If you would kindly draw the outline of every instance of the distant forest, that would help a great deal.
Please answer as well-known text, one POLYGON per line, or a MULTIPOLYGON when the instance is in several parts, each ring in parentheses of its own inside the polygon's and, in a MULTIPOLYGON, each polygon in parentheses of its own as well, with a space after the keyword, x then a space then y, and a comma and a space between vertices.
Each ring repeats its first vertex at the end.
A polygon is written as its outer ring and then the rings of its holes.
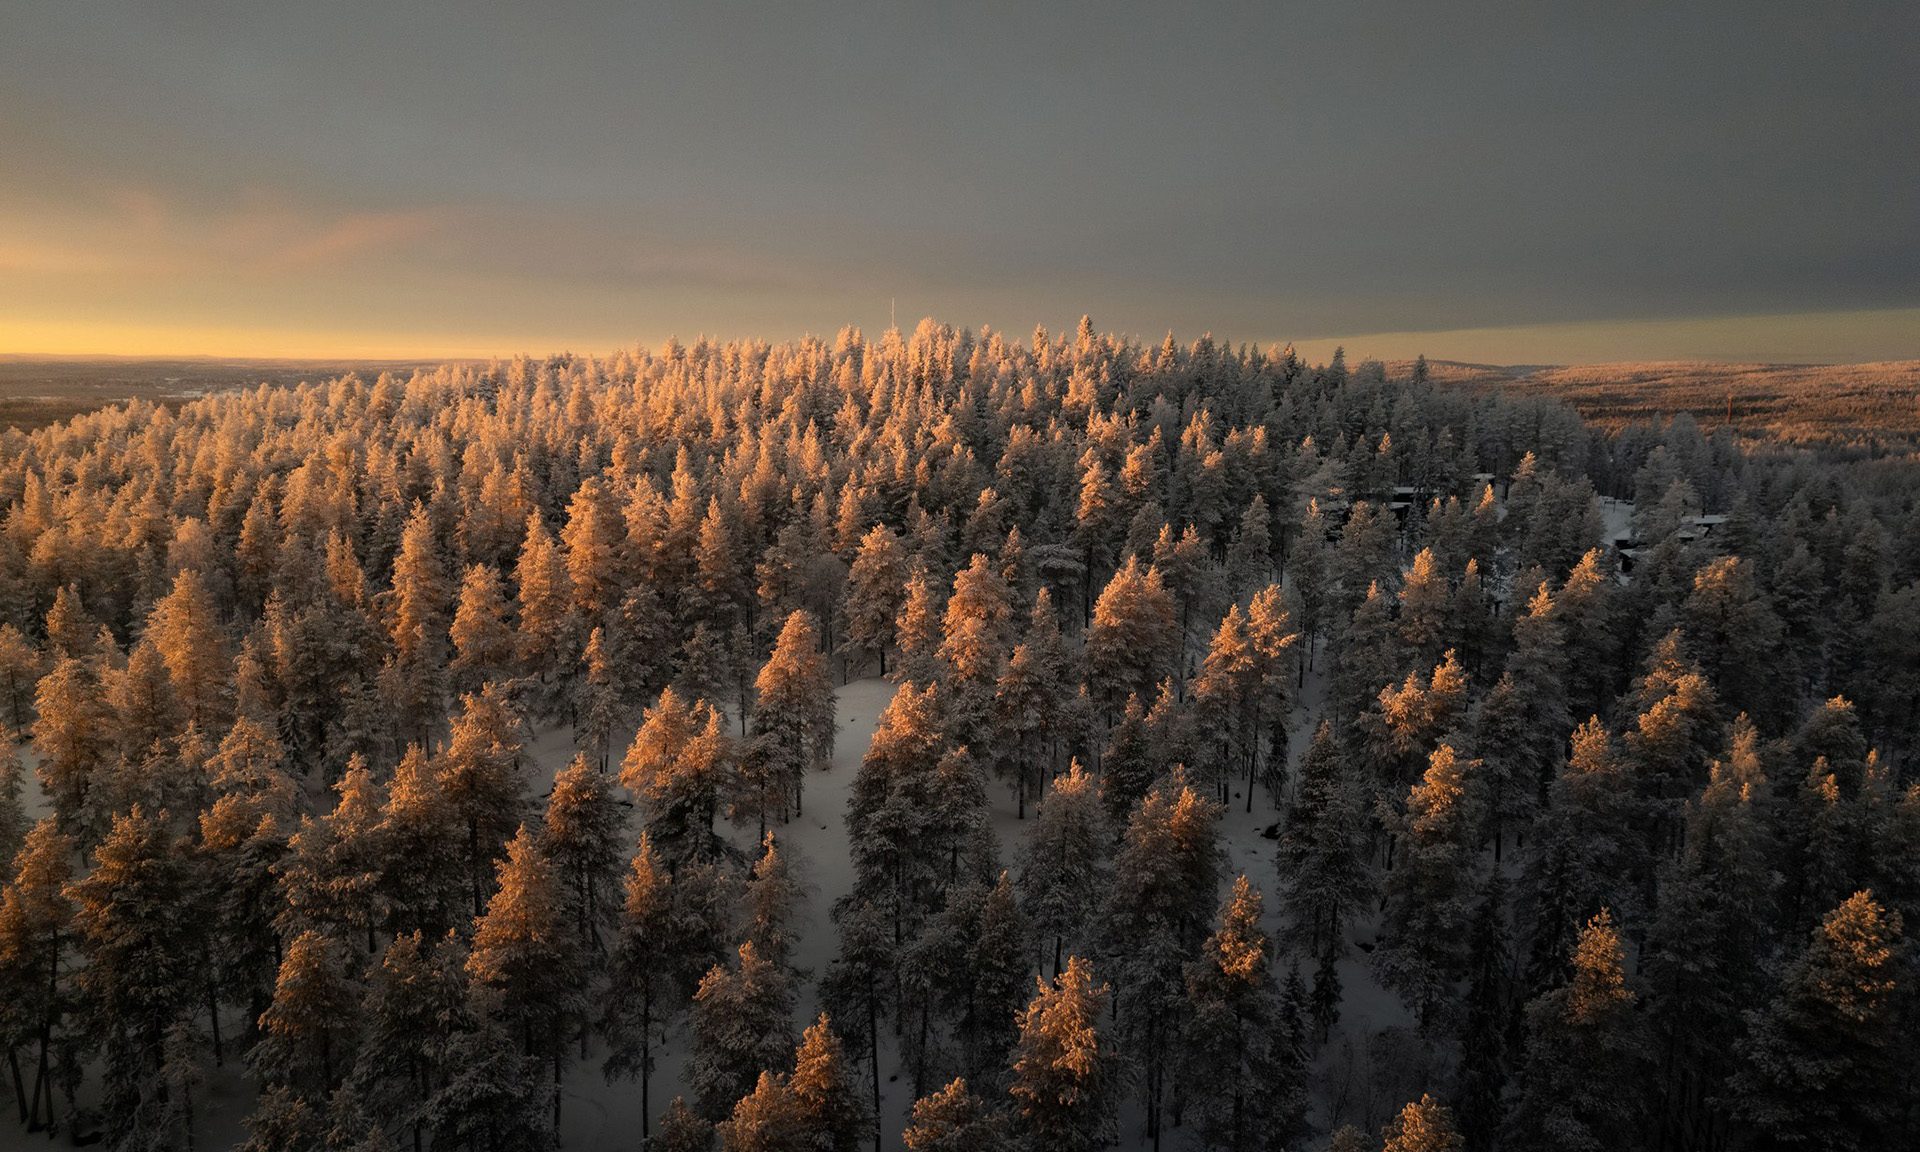
POLYGON ((1472 365, 1435 365, 1435 378, 1444 382, 1504 390, 1514 395, 1555 397, 1572 405, 1588 420, 1609 431, 1685 413, 1709 428, 1728 422, 1744 439, 1819 447, 1829 453, 1864 458, 1920 453, 1920 361, 1822 365, 1740 364, 1685 362, 1625 363, 1567 367, 1499 369, 1472 365))
POLYGON ((1920 910, 1920 480, 1907 463, 1836 440, 1741 433, 1692 416, 1590 424, 1559 398, 1439 384, 1426 364, 1305 364, 1288 348, 1136 342, 1092 328, 1020 339, 926 321, 910 334, 685 345, 251 387, 163 405, 141 398, 0 438, 0 1072, 21 1132, 129 1149, 203 1148, 230 1121, 245 1150, 552 1149, 583 1106, 630 1108, 622 1146, 673 1152, 1161 1148, 1382 1150, 1875 1149, 1909 1145, 1920 1117, 1920 1011, 1910 927, 1920 910), (848 693, 879 676, 884 712, 856 717, 848 693))

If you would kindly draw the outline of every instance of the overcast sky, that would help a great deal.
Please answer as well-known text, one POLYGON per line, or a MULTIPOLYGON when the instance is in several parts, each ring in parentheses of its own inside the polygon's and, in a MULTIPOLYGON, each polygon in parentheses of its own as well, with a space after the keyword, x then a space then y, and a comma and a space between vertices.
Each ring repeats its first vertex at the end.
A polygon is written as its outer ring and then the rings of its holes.
POLYGON ((680 335, 791 337, 923 316, 1019 331, 1070 326, 1078 316, 1149 339, 1209 331, 1231 339, 1505 362, 1670 357, 1845 359, 1920 357, 1920 3, 1097 3, 918 5, 315 2, 226 4, 0 0, 0 351, 334 355, 598 351, 680 335))

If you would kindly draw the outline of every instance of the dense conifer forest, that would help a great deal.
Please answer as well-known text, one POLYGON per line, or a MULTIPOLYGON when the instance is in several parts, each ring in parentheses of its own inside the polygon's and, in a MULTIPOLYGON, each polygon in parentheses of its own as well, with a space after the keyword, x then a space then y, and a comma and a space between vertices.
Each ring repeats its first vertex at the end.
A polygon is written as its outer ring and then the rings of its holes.
POLYGON ((1451 389, 1413 366, 1305 364, 1287 348, 1136 342, 1082 323, 1071 335, 972 333, 925 320, 910 335, 682 345, 260 387, 161 406, 138 400, 0 438, 0 1069, 9 1146, 349 1152, 617 1147, 672 1152, 1088 1150, 1877 1149, 1908 1145, 1920 1114, 1913 926, 1920 917, 1920 480, 1683 417, 1597 428, 1556 400, 1451 389))

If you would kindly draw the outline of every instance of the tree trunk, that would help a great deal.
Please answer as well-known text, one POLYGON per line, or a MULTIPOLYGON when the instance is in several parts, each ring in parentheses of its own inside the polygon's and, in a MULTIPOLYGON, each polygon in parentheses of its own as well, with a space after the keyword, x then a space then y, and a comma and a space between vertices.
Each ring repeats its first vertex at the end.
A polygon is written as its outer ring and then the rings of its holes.
POLYGON ((650 1144, 650 1127, 651 1017, 652 997, 650 989, 642 998, 641 1011, 641 1022, 642 1030, 640 1072, 642 1104, 642 1136, 641 1147, 645 1150, 650 1144))
POLYGON ((877 1003, 870 990, 867 997, 869 1031, 869 1060, 872 1079, 872 1101, 873 1105, 875 1152, 881 1152, 883 1136, 882 1132, 880 1074, 878 1059, 877 1003))
POLYGON ((24 1125, 28 1120, 26 1089, 19 1063, 17 1049, 10 1044, 7 1050, 7 1059, 13 1088, 18 1108, 20 1122, 24 1125))

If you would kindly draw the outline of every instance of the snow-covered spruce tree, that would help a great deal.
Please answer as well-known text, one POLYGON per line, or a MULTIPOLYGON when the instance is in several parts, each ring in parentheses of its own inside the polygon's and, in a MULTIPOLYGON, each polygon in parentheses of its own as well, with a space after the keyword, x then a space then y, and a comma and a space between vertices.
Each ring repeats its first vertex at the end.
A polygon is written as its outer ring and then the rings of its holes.
POLYGON ((648 1146, 651 1152, 711 1152, 715 1142, 714 1126, 689 1108, 683 1098, 675 1096, 663 1117, 658 1135, 653 1138, 648 1146))
POLYGON ((1383 941, 1372 957, 1381 982, 1400 995, 1424 1030, 1440 1025, 1452 1008, 1452 990, 1465 973, 1465 948, 1471 911, 1475 821, 1469 806, 1467 782, 1471 768, 1444 742, 1433 752, 1426 774, 1408 793, 1403 812, 1390 813, 1389 830, 1398 840, 1394 866, 1384 877, 1383 941))
POLYGON ((17 745, 5 735, 0 735, 0 885, 13 878, 15 858, 24 844, 32 823, 28 818, 24 803, 25 768, 17 745))
POLYGON ((931 576, 923 565, 915 564, 909 574, 894 626, 894 636, 901 656, 893 677, 900 682, 930 683, 940 675, 938 648, 941 641, 941 616, 938 594, 931 576))
POLYGON ((516 1039, 524 1057, 546 1064, 554 1129, 560 1124, 560 1087, 570 1039, 586 1008, 583 961, 573 925, 566 919, 561 878, 537 835, 523 825, 507 847, 506 859, 498 865, 499 882, 483 914, 476 922, 466 968, 476 1012, 516 1039))
POLYGON ((855 1060, 865 1066, 875 1127, 872 1133, 877 1151, 883 1141, 877 1118, 880 1111, 880 1025, 892 1012, 896 1001, 892 992, 900 952, 890 919, 870 900, 841 900, 832 913, 838 932, 838 952, 820 980, 820 1001, 842 1031, 844 1041, 850 1045, 855 1060))
POLYGON ((621 841, 626 817, 613 793, 614 781, 583 754, 575 756, 554 780, 539 831, 541 848, 563 885, 563 916, 573 926, 581 956, 590 956, 606 952, 604 932, 617 913, 616 891, 623 865, 621 841))
POLYGON ((1025 1147, 1035 1152, 1092 1152, 1110 1145, 1116 1136, 1115 1106, 1122 1083, 1120 1057, 1107 1038, 1101 1022, 1109 988, 1095 984, 1091 966, 1075 955, 1052 984, 1042 981, 1020 1018, 1019 1038, 1011 1058, 1012 1128, 1025 1147))
POLYGON ((1074 742, 1069 730, 1077 718, 1077 666, 1060 630, 1049 591, 1043 587, 1037 594, 1024 639, 1014 647, 994 688, 993 741, 1001 767, 1015 779, 1017 816, 1024 820, 1028 797, 1042 795, 1055 766, 1058 746, 1074 742))
POLYGON ((914 1101, 909 1125, 901 1137, 907 1152, 997 1152, 1007 1146, 1011 1139, 1005 1115, 972 1092, 964 1079, 957 1078, 938 1091, 914 1101))
POLYGON ((1912 1106, 1913 1090, 1902 1038, 1903 998, 1913 967, 1901 917, 1861 890, 1832 910, 1811 934, 1807 949, 1788 964, 1772 1001, 1747 1013, 1748 1037, 1738 1045, 1739 1064, 1729 1084, 1734 1116, 1743 1131, 1767 1146, 1814 1146, 1838 1150, 1878 1148, 1912 1106))
POLYGON ((722 849, 712 826, 724 794, 731 790, 733 741, 726 735, 724 717, 704 701, 688 702, 670 685, 647 711, 621 765, 620 783, 637 798, 653 843, 671 871, 687 862, 716 859, 722 849))
POLYGON ((1455 1097, 1461 1138, 1471 1147, 1494 1146, 1504 1124, 1507 1086, 1511 1070, 1510 1048, 1517 1014, 1516 989, 1517 964, 1508 919, 1507 887, 1500 867, 1490 868, 1480 885, 1470 930, 1467 963, 1468 978, 1460 1037, 1460 1059, 1455 1097))
POLYGON ((73 1005, 74 991, 70 980, 63 980, 65 953, 70 949, 75 906, 66 889, 72 875, 73 841, 59 831, 53 817, 39 820, 27 833, 23 847, 8 861, 12 879, 0 891, 0 1041, 6 1045, 15 1094, 23 1118, 31 1127, 54 1122, 56 1044, 69 1042, 64 1018, 73 1005), (23 1055, 31 1059, 31 1090, 27 1089, 19 1066, 23 1055))
POLYGON ((325 1102, 353 1061, 357 1011, 361 998, 348 950, 337 940, 310 928, 288 940, 277 974, 273 1000, 259 1019, 260 1039, 248 1054, 248 1063, 266 1086, 284 1088, 324 1112, 325 1102))
POLYGON ((968 746, 985 746, 991 738, 993 695, 1007 651, 1011 603, 1010 591, 985 554, 975 553, 970 564, 955 575, 952 595, 947 599, 938 651, 942 667, 940 675, 948 730, 954 740, 968 746))
POLYGON ((886 675, 886 657, 893 644, 895 622, 903 606, 907 573, 906 559, 898 535, 887 525, 875 524, 861 536, 857 553, 849 570, 844 615, 846 625, 840 652, 850 671, 863 671, 869 659, 877 662, 879 674, 886 675))
POLYGON ((427 506, 417 502, 401 536, 399 554, 394 558, 391 589, 387 596, 391 655, 382 677, 401 739, 427 743, 434 723, 439 719, 444 688, 447 611, 451 598, 441 557, 444 553, 427 506))
POLYGON ((157 1108, 168 1032, 183 1009, 200 997, 204 949, 198 937, 206 926, 197 910, 192 860, 166 820, 137 807, 117 817, 95 852, 93 871, 65 889, 75 908, 73 923, 84 965, 76 980, 91 1033, 101 1039, 103 1108, 109 1140, 120 1146, 138 1146, 161 1138, 165 1120, 157 1108))
POLYGON ((1100 756, 1101 781, 1098 794, 1114 827, 1122 827, 1133 809, 1146 796, 1169 765, 1160 762, 1146 726, 1146 706, 1137 693, 1130 693, 1120 714, 1107 733, 1107 743, 1100 756))
POLYGON ((1420 1100, 1408 1103, 1383 1130, 1383 1144, 1381 1152, 1462 1152, 1464 1145, 1454 1123, 1451 1112, 1445 1105, 1424 1092, 1420 1100))
POLYGON ((1416 666, 1432 665, 1445 649, 1449 622, 1450 592, 1446 575, 1441 569, 1432 548, 1423 548, 1415 556, 1411 564, 1402 575, 1397 622, 1399 637, 1416 666))
POLYGON ((226 715, 226 690, 229 666, 214 600, 200 572, 187 568, 176 575, 171 593, 157 602, 149 613, 145 636, 159 651, 189 721, 209 730, 220 726, 226 715))
POLYGON ((420 930, 435 936, 469 919, 461 910, 470 907, 470 882, 465 870, 464 833, 458 814, 444 793, 441 779, 420 746, 411 745, 395 769, 374 838, 378 854, 376 891, 391 930, 402 933, 420 930))
POLYGON ((793 815, 799 815, 805 773, 826 766, 832 756, 835 726, 832 682, 811 615, 797 610, 787 617, 773 649, 756 680, 757 702, 754 717, 754 753, 762 792, 750 804, 759 817, 762 837, 770 814, 784 818, 791 802, 793 815))
POLYGON ((792 1095, 799 1147, 826 1152, 855 1152, 863 1136, 870 1130, 873 1122, 857 1089, 839 1039, 824 1012, 804 1032, 794 1055, 794 1071, 786 1086, 792 1095))
POLYGON ((1645 1018, 1636 1007, 1636 995, 1626 984, 1620 934, 1604 908, 1581 930, 1570 959, 1571 975, 1567 983, 1543 993, 1528 1004, 1526 1048, 1506 1137, 1512 1146, 1598 1150, 1630 1146, 1642 1141, 1647 1125, 1647 1089, 1651 1049, 1645 1018))
POLYGON ((1296 683, 1304 688, 1306 674, 1313 666, 1316 645, 1327 631, 1332 594, 1331 550, 1328 541, 1328 524, 1317 499, 1309 498, 1300 526, 1297 542, 1287 556, 1287 584, 1299 603, 1302 641, 1299 647, 1296 683))
POLYGON ((393 937, 376 964, 368 968, 365 993, 357 1010, 361 1035, 348 1083, 372 1118, 390 1132, 408 1133, 417 1144, 423 1132, 436 1123, 432 1110, 436 1090, 447 1080, 454 1036, 474 1025, 468 1007, 464 944, 451 932, 436 943, 417 932, 393 937))
POLYGON ((1145 797, 1132 815, 1116 857, 1100 928, 1101 952, 1116 982, 1118 1026, 1123 1047, 1142 1075, 1147 1136, 1158 1139, 1178 1041, 1186 1016, 1184 965, 1207 937, 1222 862, 1215 837, 1221 807, 1189 785, 1178 770, 1145 797))
POLYGON ((212 806, 201 813, 198 880, 206 899, 202 909, 210 917, 204 929, 206 973, 216 984, 215 1000, 224 998, 243 1005, 249 1019, 257 1019, 271 999, 282 943, 273 923, 279 906, 276 870, 284 858, 304 795, 285 768, 283 746, 264 725, 245 715, 235 722, 208 763, 216 796, 212 806))
POLYGON ((763 850, 746 879, 744 897, 746 939, 754 945, 759 955, 791 975, 795 926, 791 923, 803 897, 786 855, 780 851, 773 833, 769 832, 762 839, 763 850))
POLYGON ((1717 692, 1687 652, 1683 635, 1676 629, 1663 636, 1648 655, 1644 675, 1635 683, 1631 702, 1636 715, 1625 735, 1626 750, 1631 759, 1637 789, 1648 808, 1648 852, 1654 860, 1668 859, 1678 847, 1682 803, 1705 784, 1709 762, 1724 743, 1717 692))
POLYGON ((1346 768, 1331 722, 1323 720, 1302 760, 1295 797, 1283 820, 1278 859, 1282 907, 1291 915, 1297 937, 1313 957, 1338 959, 1344 952, 1344 931, 1348 918, 1361 909, 1374 890, 1374 878, 1367 858, 1365 814, 1346 768))
POLYGON ((1764 999, 1769 988, 1762 965, 1771 947, 1779 886, 1770 797, 1757 731, 1743 717, 1736 720, 1729 752, 1711 767, 1709 787, 1687 807, 1685 846, 1679 859, 1661 871, 1655 920, 1642 951, 1641 965, 1664 1097, 1660 1119, 1676 1139, 1696 1139, 1725 1125, 1725 1079, 1731 1069, 1734 1045, 1744 1032, 1742 1012, 1764 999))
POLYGON ((1358 607, 1341 619, 1341 628, 1333 647, 1336 658, 1329 694, 1329 709, 1334 716, 1358 716, 1376 699, 1382 687, 1393 683, 1400 676, 1402 662, 1396 634, 1392 627, 1390 598, 1375 583, 1366 588, 1358 607))
POLYGON ((1570 757, 1550 788, 1548 805, 1537 817, 1521 884, 1521 914, 1531 926, 1525 971, 1527 988, 1537 992, 1561 983, 1582 926, 1604 907, 1637 915, 1641 905, 1637 877, 1644 875, 1644 847, 1635 830, 1635 807, 1627 773, 1604 726, 1594 717, 1573 734, 1570 757))
POLYGON ((514 665, 516 638, 508 617, 508 606, 503 579, 498 569, 486 564, 473 564, 468 567, 463 577, 450 628, 453 656, 449 668, 455 690, 462 692, 477 691, 484 682, 507 678, 514 665))
POLYGON ((109 722, 110 709, 96 666, 79 658, 66 655, 39 682, 34 703, 33 744, 41 756, 35 772, 63 831, 92 843, 104 829, 88 828, 87 800, 98 778, 103 784, 112 750, 112 728, 109 722))
POLYGON ((1180 1047, 1180 1077, 1202 1139, 1211 1147, 1240 1152, 1288 1147, 1305 1126, 1306 1099, 1299 1053, 1281 1025, 1280 1004, 1271 967, 1273 946, 1259 925, 1262 899, 1259 892, 1241 875, 1221 910, 1219 926, 1186 970, 1188 1016, 1180 1047))
POLYGON ((1473 798, 1483 823, 1480 838, 1491 843, 1496 863, 1504 859, 1508 838, 1524 835, 1535 815, 1558 760, 1557 750, 1547 748, 1535 736, 1527 691, 1520 686, 1511 673, 1505 673, 1472 707, 1469 724, 1473 747, 1483 765, 1475 780, 1478 794, 1473 798))
POLYGON ((1244 769, 1248 777, 1247 786, 1251 792, 1251 767, 1265 734, 1260 727, 1260 699, 1266 687, 1263 662, 1248 633, 1245 617, 1237 603, 1231 606, 1214 634, 1192 687, 1194 714, 1201 729, 1211 735, 1199 759, 1223 806, 1229 801, 1228 790, 1244 769))
POLYGON ((516 570, 517 604, 517 654, 520 673, 535 679, 544 691, 540 693, 540 707, 550 717, 556 711, 562 654, 573 649, 569 608, 572 596, 565 560, 545 524, 540 511, 530 512, 516 570))
POLYGON ((1177 668, 1179 630, 1175 604, 1157 567, 1141 567, 1137 557, 1130 557, 1101 593, 1086 633, 1085 656, 1094 699, 1109 711, 1123 704, 1128 694, 1150 695, 1155 685, 1177 668))
POLYGON ((603 771, 607 765, 612 734, 621 714, 621 679, 605 627, 596 625, 589 634, 580 658, 580 672, 574 683, 575 697, 572 707, 575 746, 592 757, 595 764, 603 771))
POLYGON ((716 1122, 727 1117, 736 1101, 750 1092, 762 1071, 782 1065, 793 1045, 792 1022, 793 993, 788 975, 747 942, 740 945, 734 964, 713 966, 701 980, 695 995, 690 1027, 692 1041, 686 1075, 689 1088, 696 1094, 698 1112, 716 1122))
POLYGON ((478 693, 462 697, 462 712, 452 720, 448 741, 434 764, 440 788, 464 834, 464 854, 474 916, 479 916, 493 887, 495 862, 504 855, 506 844, 523 822, 526 799, 521 773, 522 721, 501 686, 488 684, 478 693))
POLYGON ((387 801, 386 789, 374 779, 363 758, 356 756, 334 788, 338 797, 331 812, 317 820, 305 816, 289 842, 289 854, 274 866, 284 904, 275 920, 282 934, 310 927, 332 933, 344 941, 363 940, 366 953, 375 951, 375 930, 383 918, 379 892, 385 862, 379 836, 382 810, 387 801))
POLYGON ((796 1102, 785 1073, 764 1069, 759 1072, 754 1087, 734 1103, 729 1116, 713 1125, 720 1152, 778 1152, 805 1147, 796 1102))
POLYGON ((0 623, 0 704, 5 708, 0 715, 8 729, 24 733, 30 726, 29 714, 35 685, 44 667, 42 654, 20 628, 11 623, 0 623))
POLYGON ((640 1081, 643 1142, 651 1123, 650 1089, 659 1051, 674 1020, 686 1009, 703 960, 702 923, 683 906, 682 894, 654 851, 649 835, 643 833, 627 875, 613 949, 607 965, 608 987, 598 1024, 609 1045, 603 1070, 608 1080, 635 1077, 640 1081))
POLYGON ((954 840, 936 835, 943 827, 957 831, 959 813, 941 810, 940 768, 945 751, 933 685, 920 689, 910 682, 903 684, 882 714, 869 748, 853 780, 846 816, 855 874, 853 895, 882 907, 895 927, 896 939, 904 940, 916 933, 921 922, 939 907, 946 883, 956 870, 951 850, 954 840))
POLYGON ((1041 803, 1021 853, 1018 887, 1021 905, 1044 957, 1051 957, 1049 971, 1057 976, 1069 945, 1083 951, 1090 942, 1087 934, 1089 916, 1104 891, 1110 836, 1095 781, 1076 761, 1041 803))
POLYGON ((1247 813, 1252 811, 1252 782, 1258 777, 1276 810, 1280 807, 1285 785, 1293 702, 1291 653, 1301 639, 1294 626, 1282 587, 1271 583, 1253 595, 1248 608, 1248 629, 1257 659, 1259 679, 1252 696, 1253 717, 1249 725, 1255 734, 1250 743, 1252 760, 1248 767, 1247 813))

